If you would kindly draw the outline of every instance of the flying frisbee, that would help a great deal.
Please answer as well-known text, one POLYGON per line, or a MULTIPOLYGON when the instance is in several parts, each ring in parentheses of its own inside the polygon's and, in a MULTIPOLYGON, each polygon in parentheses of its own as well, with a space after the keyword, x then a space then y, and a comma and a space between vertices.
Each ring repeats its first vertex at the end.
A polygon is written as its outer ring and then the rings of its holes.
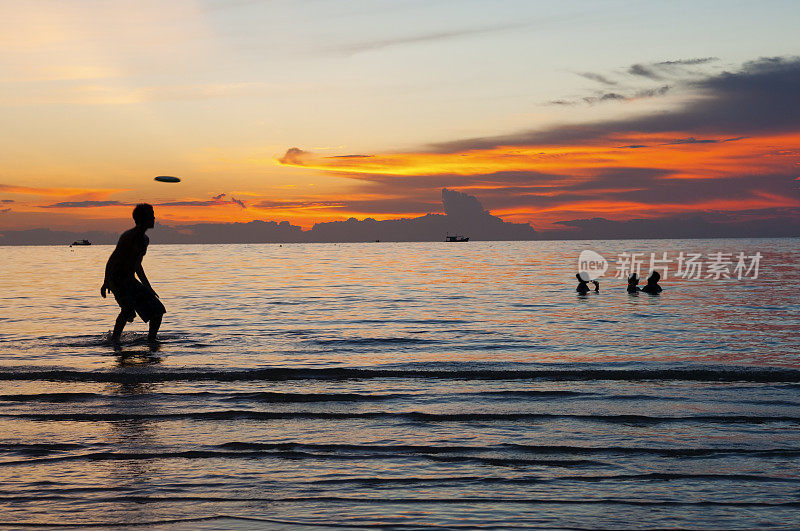
POLYGON ((156 181, 170 183, 177 183, 181 181, 180 178, 172 176, 157 176, 153 179, 156 181))

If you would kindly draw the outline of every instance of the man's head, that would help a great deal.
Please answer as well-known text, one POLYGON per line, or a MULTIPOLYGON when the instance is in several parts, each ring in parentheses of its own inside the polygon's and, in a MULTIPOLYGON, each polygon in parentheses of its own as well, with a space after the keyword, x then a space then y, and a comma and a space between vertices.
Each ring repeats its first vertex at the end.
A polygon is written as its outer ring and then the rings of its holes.
POLYGON ((136 205, 133 211, 132 216, 137 226, 143 227, 146 229, 153 228, 155 220, 154 211, 153 207, 149 204, 144 203, 136 205))

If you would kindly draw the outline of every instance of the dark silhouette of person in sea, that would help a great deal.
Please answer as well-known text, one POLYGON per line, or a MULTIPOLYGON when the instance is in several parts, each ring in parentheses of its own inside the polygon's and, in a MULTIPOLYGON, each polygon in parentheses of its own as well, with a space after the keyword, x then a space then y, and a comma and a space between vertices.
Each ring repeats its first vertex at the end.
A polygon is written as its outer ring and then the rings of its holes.
POLYGON ((158 296, 151 286, 145 274, 142 264, 143 257, 146 253, 149 241, 146 231, 154 227, 155 219, 153 207, 148 204, 138 204, 133 211, 133 216, 136 226, 124 232, 120 237, 116 247, 107 261, 104 281, 100 291, 102 297, 106 299, 106 290, 111 291, 121 309, 115 323, 111 338, 115 346, 119 344, 122 332, 127 322, 132 322, 137 313, 144 322, 149 322, 148 342, 155 343, 165 309, 158 296))
POLYGON ((594 286, 594 292, 599 294, 599 282, 595 280, 589 281, 584 273, 577 273, 576 276, 579 282, 578 287, 577 285, 576 290, 579 294, 583 295, 587 294, 590 290, 588 283, 591 282, 594 286))
POLYGON ((649 277, 648 277, 646 286, 641 291, 651 294, 658 294, 663 291, 661 287, 658 283, 660 279, 660 275, 657 271, 653 271, 649 277))
POLYGON ((577 285, 576 290, 579 294, 584 295, 590 291, 588 284, 588 280, 585 279, 582 273, 577 273, 576 276, 579 282, 578 287, 577 285))
POLYGON ((639 281, 639 277, 636 273, 632 273, 628 278, 627 293, 636 293, 642 290, 638 286, 639 281))

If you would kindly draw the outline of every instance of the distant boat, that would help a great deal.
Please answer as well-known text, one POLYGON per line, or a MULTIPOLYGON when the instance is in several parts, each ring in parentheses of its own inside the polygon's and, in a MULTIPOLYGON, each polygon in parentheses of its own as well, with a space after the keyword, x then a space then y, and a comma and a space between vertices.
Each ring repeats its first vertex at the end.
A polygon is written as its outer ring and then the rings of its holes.
POLYGON ((469 237, 459 236, 455 235, 453 236, 447 235, 446 238, 445 242, 467 242, 469 241, 469 237))
POLYGON ((85 246, 92 245, 90 241, 85 239, 81 239, 83 240, 74 241, 70 246, 70 247, 75 246, 85 246))

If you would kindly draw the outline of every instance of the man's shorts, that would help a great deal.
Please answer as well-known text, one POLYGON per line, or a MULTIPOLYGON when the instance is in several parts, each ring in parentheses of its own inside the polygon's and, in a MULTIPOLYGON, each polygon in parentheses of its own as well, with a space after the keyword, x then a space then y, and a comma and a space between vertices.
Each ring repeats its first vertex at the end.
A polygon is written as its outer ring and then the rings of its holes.
POLYGON ((112 288, 112 292, 125 317, 128 322, 132 322, 137 313, 144 322, 148 322, 153 317, 163 315, 166 311, 165 307, 157 297, 141 283, 134 278, 131 278, 119 283, 115 282, 112 288))

